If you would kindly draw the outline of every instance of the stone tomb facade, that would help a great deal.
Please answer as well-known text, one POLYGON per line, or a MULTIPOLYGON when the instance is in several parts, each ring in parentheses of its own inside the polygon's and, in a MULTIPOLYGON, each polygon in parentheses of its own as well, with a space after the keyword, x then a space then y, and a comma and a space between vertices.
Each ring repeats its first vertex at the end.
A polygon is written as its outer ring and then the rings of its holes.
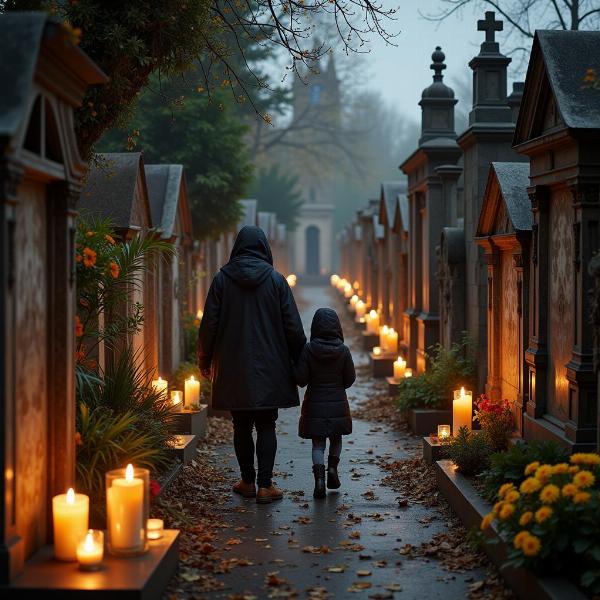
MULTIPOLYGON (((125 243, 140 235, 147 235, 154 226, 148 194, 144 166, 141 153, 130 153, 110 153, 98 154, 89 171, 79 204, 81 211, 102 219, 109 219, 117 234, 125 243)), ((131 341, 140 365, 147 370, 157 369, 158 363, 158 299, 157 271, 159 266, 155 265, 145 271, 144 280, 131 288, 131 304, 138 302, 144 306, 144 324, 140 331, 133 335, 131 341)), ((111 358, 101 344, 99 359, 100 367, 104 366, 111 358)))
POLYGON ((192 222, 183 165, 146 165, 145 170, 152 220, 161 238, 172 243, 176 254, 158 262, 158 372, 164 378, 169 378, 184 358, 183 314, 193 309, 192 301, 193 287, 193 239, 192 222))
POLYGON ((528 327, 529 251, 533 218, 527 190, 529 179, 529 166, 525 163, 492 163, 485 192, 475 241, 485 250, 487 269, 487 333, 487 379, 486 392, 494 399, 507 399, 513 403, 517 431, 523 436, 523 414, 528 395, 525 353, 527 346, 528 327))
POLYGON ((529 298, 529 342, 526 354, 529 396, 524 420, 526 437, 559 439, 572 450, 592 449, 596 445, 597 395, 596 380, 593 364, 593 330, 590 324, 590 290, 594 284, 586 266, 600 245, 600 90, 585 85, 588 68, 600 73, 600 32, 540 31, 535 35, 514 141, 516 150, 530 159, 530 183, 529 192, 533 213, 529 298))
POLYGON ((75 484, 75 385, 74 381, 75 265, 75 207, 86 165, 79 155, 73 125, 73 110, 81 104, 87 86, 107 82, 106 77, 71 40, 71 33, 44 13, 9 13, 0 15, 0 56, 11 58, 2 65, 3 85, 0 97, 0 307, 0 489, 0 584, 8 584, 24 567, 25 561, 51 540, 51 498, 75 484))

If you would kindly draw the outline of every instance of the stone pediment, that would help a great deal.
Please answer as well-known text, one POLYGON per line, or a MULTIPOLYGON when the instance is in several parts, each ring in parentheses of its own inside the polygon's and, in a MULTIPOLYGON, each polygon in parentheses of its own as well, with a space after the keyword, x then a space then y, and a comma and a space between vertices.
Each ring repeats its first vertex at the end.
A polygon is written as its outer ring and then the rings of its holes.
POLYGON ((529 183, 529 163, 510 163, 492 162, 490 168, 477 229, 476 237, 483 238, 496 235, 503 235, 531 231, 533 220, 533 216, 527 190, 529 183))
POLYGON ((524 144, 545 134, 565 128, 574 129, 600 129, 600 56, 597 50, 600 45, 600 31, 538 31, 535 36, 528 68, 522 102, 513 142, 516 146, 524 144))

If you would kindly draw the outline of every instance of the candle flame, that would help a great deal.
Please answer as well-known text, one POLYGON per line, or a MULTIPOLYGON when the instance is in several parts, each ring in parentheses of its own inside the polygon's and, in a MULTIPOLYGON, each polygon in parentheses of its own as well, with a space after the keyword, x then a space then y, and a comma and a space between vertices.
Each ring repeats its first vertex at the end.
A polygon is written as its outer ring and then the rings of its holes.
POLYGON ((375 319, 377 317, 377 313, 374 309, 370 311, 369 316, 370 319, 375 319))
POLYGON ((84 543, 84 550, 88 552, 90 552, 94 550, 93 530, 92 532, 91 528, 86 535, 84 543))
POLYGON ((71 505, 75 503, 75 493, 73 488, 69 488, 66 495, 66 500, 67 504, 71 504, 71 505))
POLYGON ((202 309, 198 309, 197 314, 197 319, 201 320, 203 316, 203 312, 202 309))
POLYGON ((190 381, 195 381, 195 379, 193 375, 190 377, 190 381))
POLYGON ((465 388, 463 387, 461 387, 460 391, 460 395, 461 399, 464 399, 465 397, 465 388))
POLYGON ((133 481, 134 477, 134 469, 132 464, 131 463, 127 465, 125 473, 125 477, 126 481, 131 482, 133 481))

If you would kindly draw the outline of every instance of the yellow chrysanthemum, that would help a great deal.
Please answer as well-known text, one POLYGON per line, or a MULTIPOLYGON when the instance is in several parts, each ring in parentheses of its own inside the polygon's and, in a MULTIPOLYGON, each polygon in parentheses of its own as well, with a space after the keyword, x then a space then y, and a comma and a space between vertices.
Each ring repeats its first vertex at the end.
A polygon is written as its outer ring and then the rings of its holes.
POLYGON ((516 490, 510 490, 506 495, 505 500, 512 503, 516 502, 520 497, 520 493, 516 490))
POLYGON ((504 483, 499 489, 498 493, 498 497, 502 499, 504 498, 506 494, 514 489, 514 485, 511 483, 504 483))
POLYGON ((498 515, 501 520, 506 520, 510 518, 514 513, 515 512, 515 508, 513 504, 509 503, 504 503, 500 510, 499 515, 498 515))
POLYGON ((529 477, 522 482, 519 488, 521 493, 527 494, 531 494, 539 490, 542 486, 541 482, 537 479, 533 477, 529 477))
POLYGON ((487 530, 490 526, 494 519, 494 514, 492 513, 487 513, 489 514, 485 515, 481 522, 480 527, 481 531, 487 530))
POLYGON ((513 544, 516 549, 518 549, 522 548, 523 543, 526 538, 530 536, 529 532, 525 530, 524 530, 517 533, 513 539, 513 544))
POLYGON ((536 522, 540 523, 544 522, 552 516, 553 512, 552 508, 547 506, 543 506, 535 512, 535 518, 536 522))
POLYGON ((574 465, 600 465, 600 455, 595 453, 576 453, 570 456, 570 462, 574 465))
POLYGON ((539 497, 542 502, 548 504, 555 502, 559 497, 560 493, 560 489, 555 484, 549 484, 544 487, 540 493, 539 497))
POLYGON ((591 471, 584 470, 575 474, 573 478, 573 482, 577 487, 585 488, 589 487, 593 485, 595 481, 595 477, 591 471))
POLYGON ((552 468, 553 474, 564 474, 568 473, 569 469, 569 465, 566 463, 561 463, 554 465, 552 468))
POLYGON ((525 526, 530 522, 533 517, 533 513, 530 511, 525 511, 521 516, 519 520, 519 525, 524 526, 525 526))
POLYGON ((572 497, 579 491, 577 487, 577 486, 572 483, 567 483, 569 484, 565 484, 562 488, 562 495, 565 497, 572 497))
POLYGON ((503 501, 498 501, 500 502, 495 503, 492 511, 495 516, 499 516, 498 515, 504 503, 503 501))
POLYGON ((528 535, 523 539, 521 548, 526 557, 531 557, 536 556, 539 552, 541 545, 540 541, 538 537, 532 535, 528 535))
POLYGON ((531 475, 537 470, 540 465, 539 461, 535 461, 527 465, 523 473, 527 476, 531 475))
POLYGON ((552 465, 542 465, 536 469, 535 473, 535 477, 543 483, 549 480, 552 475, 552 465))
POLYGON ((573 502, 576 504, 582 504, 586 503, 590 500, 591 496, 590 492, 580 491, 575 494, 573 498, 573 502))
POLYGON ((569 473, 572 474, 579 472, 580 469, 579 466, 571 466, 569 469, 569 473))

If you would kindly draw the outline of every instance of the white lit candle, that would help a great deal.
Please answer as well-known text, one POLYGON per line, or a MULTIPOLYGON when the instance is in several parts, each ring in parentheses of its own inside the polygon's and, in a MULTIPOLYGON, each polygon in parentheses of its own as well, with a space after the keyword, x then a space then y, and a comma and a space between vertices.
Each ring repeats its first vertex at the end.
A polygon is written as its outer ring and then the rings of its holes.
POLYGON ((185 406, 188 407, 199 404, 200 394, 200 381, 195 379, 193 375, 190 378, 185 380, 185 406))
POLYGON ((166 397, 167 390, 168 386, 168 382, 167 381, 162 379, 160 376, 157 380, 153 380, 152 382, 152 386, 155 391, 157 393, 166 397))
POLYGON ((404 376, 405 378, 409 378, 413 376, 412 368, 406 368, 405 371, 404 376))
POLYGON ((367 316, 366 320, 367 328, 367 333, 374 334, 378 334, 379 324, 379 315, 375 310, 371 310, 367 316))
POLYGON ((451 431, 450 425, 438 425, 438 439, 441 441, 446 440, 450 437, 451 431))
POLYGON ((390 328, 388 332, 386 346, 386 351, 392 354, 397 354, 398 350, 398 333, 393 329, 395 328, 390 328))
POLYGON ((331 285, 335 287, 339 281, 340 279, 340 278, 337 274, 333 274, 332 276, 331 274, 330 281, 331 285))
POLYGON ((198 309, 197 314, 197 318, 198 320, 202 320, 203 316, 203 311, 202 309, 198 309))
POLYGON ((362 300, 358 300, 355 306, 356 317, 360 319, 365 317, 366 310, 366 306, 365 304, 362 300))
POLYGON ((387 325, 383 325, 383 326, 379 328, 379 345, 383 353, 388 351, 388 333, 389 329, 387 325))
POLYGON ((183 404, 183 395, 182 391, 178 390, 172 390, 171 393, 171 401, 172 405, 175 410, 179 410, 182 408, 183 404))
POLYGON ((89 496, 82 494, 77 494, 70 487, 66 494, 61 494, 53 497, 52 503, 53 511, 54 550, 56 559, 67 561, 77 561, 77 545, 82 536, 88 530, 89 506, 89 496))
POLYGON ((452 428, 454 436, 458 434, 460 427, 466 427, 470 432, 472 428, 472 391, 465 391, 465 387, 461 387, 460 390, 454 390, 453 413, 453 421, 452 428))
POLYGON ((406 361, 402 359, 399 355, 397 359, 393 364, 393 375, 395 379, 400 379, 405 376, 406 366, 406 361))
POLYGON ((354 292, 353 291, 352 285, 350 283, 346 283, 344 287, 344 297, 348 299, 351 298, 354 292))
POLYGON ((142 479, 134 477, 133 464, 128 464, 125 471, 125 477, 114 479, 111 486, 107 490, 107 519, 111 546, 118 550, 126 550, 138 547, 143 543, 144 529, 144 483, 142 479))
POLYGON ((104 549, 104 536, 103 531, 89 529, 77 546, 77 560, 81 570, 96 570, 101 564, 103 559, 104 549))
POLYGON ((164 520, 156 518, 152 518, 147 520, 147 531, 148 539, 153 540, 159 539, 163 536, 164 526, 164 520))
POLYGON ((356 310, 356 306, 359 301, 359 299, 358 295, 354 294, 350 299, 350 307, 351 311, 355 312, 356 310))
POLYGON ((382 352, 382 351, 381 347, 377 346, 376 346, 374 347, 373 348, 373 354, 376 356, 380 356, 382 352))

